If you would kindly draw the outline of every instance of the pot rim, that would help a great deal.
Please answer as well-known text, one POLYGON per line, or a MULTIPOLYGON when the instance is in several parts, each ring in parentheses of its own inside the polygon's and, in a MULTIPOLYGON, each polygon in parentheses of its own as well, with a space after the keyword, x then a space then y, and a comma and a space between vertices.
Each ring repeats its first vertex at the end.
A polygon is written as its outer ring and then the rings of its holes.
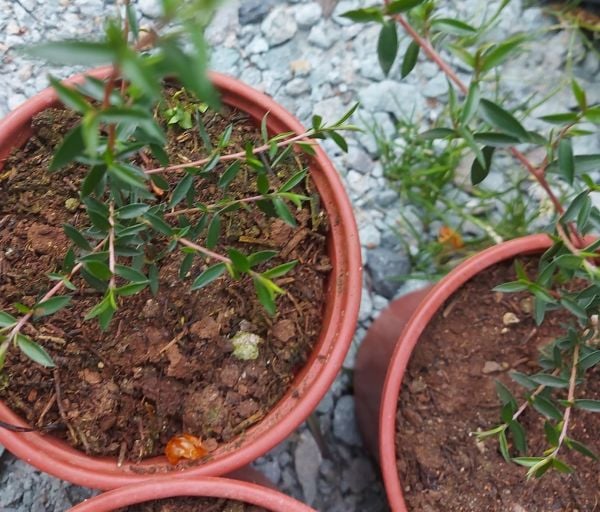
POLYGON ((446 300, 468 281, 483 270, 500 262, 521 255, 540 252, 552 246, 552 240, 547 234, 535 234, 500 243, 480 252, 460 264, 434 286, 415 311, 398 338, 387 372, 383 389, 379 421, 379 447, 380 463, 387 496, 393 510, 399 512, 408 512, 404 498, 396 461, 395 437, 397 404, 404 374, 415 346, 429 322, 446 300))
MULTIPOLYGON (((229 473, 247 464, 276 446, 297 428, 314 409, 329 388, 341 367, 353 337, 358 315, 362 286, 362 269, 359 237, 351 205, 338 174, 320 146, 316 145, 311 174, 330 218, 330 228, 328 250, 333 268, 327 285, 323 325, 318 341, 305 366, 301 369, 287 393, 260 422, 216 451, 200 465, 174 471, 164 456, 148 459, 139 464, 117 467, 116 457, 98 457, 88 456, 63 442, 38 432, 16 433, 0 429, 0 441, 9 451, 45 472, 80 485, 101 489, 109 489, 140 481, 161 472, 175 478, 190 476, 215 476, 229 473)), ((210 72, 212 83, 221 91, 223 103, 239 108, 259 122, 268 111, 268 127, 275 132, 291 131, 302 134, 305 130, 298 120, 272 99, 235 79, 222 74, 210 72)), ((58 99, 53 89, 47 88, 10 113, 0 124, 0 167, 3 157, 2 148, 20 146, 30 137, 30 119, 38 112, 58 104, 58 99)), ((103 79, 109 75, 112 68, 107 66, 76 75, 64 82, 73 85, 82 82, 86 76, 103 79)), ((0 400, 0 419, 19 426, 28 426, 25 422, 11 411, 0 400)))
POLYGON ((250 483, 227 478, 213 477, 205 477, 193 479, 152 479, 115 489, 86 500, 70 509, 70 512, 111 512, 118 508, 141 503, 148 501, 176 497, 205 497, 224 498, 243 502, 265 508, 274 512, 315 512, 314 509, 278 491, 250 483))

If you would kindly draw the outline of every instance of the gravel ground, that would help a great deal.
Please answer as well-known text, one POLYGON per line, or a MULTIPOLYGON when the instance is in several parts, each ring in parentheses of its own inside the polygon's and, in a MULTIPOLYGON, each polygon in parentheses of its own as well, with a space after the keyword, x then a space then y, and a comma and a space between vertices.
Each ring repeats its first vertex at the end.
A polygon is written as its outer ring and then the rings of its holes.
MULTIPOLYGON (((376 124, 387 137, 394 134, 394 119, 408 115, 425 128, 440 114, 446 95, 446 80, 432 63, 421 64, 401 83, 397 64, 387 80, 380 71, 375 51, 378 27, 352 24, 337 15, 356 6, 378 4, 371 0, 322 0, 315 2, 292 0, 231 0, 214 21, 208 35, 213 51, 213 68, 235 76, 269 94, 306 123, 315 112, 332 121, 359 99, 363 105, 357 123, 376 124)), ((393 298, 419 285, 412 281, 402 285, 387 278, 410 271, 410 262, 397 237, 399 212, 411 213, 385 181, 381 164, 377 162, 375 141, 370 133, 352 135, 349 154, 343 156, 335 146, 324 144, 343 177, 355 209, 367 269, 357 331, 340 375, 315 412, 327 449, 324 454, 305 425, 300 428, 288 439, 254 464, 284 491, 325 512, 379 512, 387 509, 380 478, 361 441, 355 422, 351 380, 357 349, 371 321, 393 298)), ((94 33, 106 13, 113 13, 114 0, 0 0, 0 112, 2 116, 45 86, 48 71, 62 77, 72 74, 76 69, 53 68, 21 58, 15 48, 28 43, 94 33)), ((0 448, 0 511, 62 511, 94 492, 42 475, 0 448)), ((508 96, 517 99, 533 93, 541 93, 562 80, 568 39, 566 32, 549 32, 541 41, 530 44, 530 52, 511 61, 504 69, 508 96)), ((542 30, 555 22, 535 7, 525 10, 519 0, 511 2, 498 28, 499 37, 515 31, 542 30)), ((588 103, 600 102, 598 59, 575 43, 576 74, 588 92, 588 103)), ((497 1, 455 0, 447 3, 447 15, 467 19, 493 9, 497 1)), ((574 106, 568 87, 551 99, 549 110, 562 111, 574 106)), ((582 153, 600 152, 600 140, 597 136, 581 138, 574 149, 582 153)), ((142 24, 149 24, 156 11, 154 0, 134 1, 143 15, 142 24)), ((413 216, 418 231, 419 217, 413 216)), ((409 43, 403 37, 401 49, 409 43)), ((494 172, 499 180, 501 168, 494 172)))

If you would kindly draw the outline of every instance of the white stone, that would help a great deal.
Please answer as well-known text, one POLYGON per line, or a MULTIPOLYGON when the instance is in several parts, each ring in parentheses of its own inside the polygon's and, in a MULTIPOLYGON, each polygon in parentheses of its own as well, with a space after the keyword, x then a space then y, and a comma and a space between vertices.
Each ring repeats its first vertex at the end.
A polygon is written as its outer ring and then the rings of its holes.
POLYGON ((321 19, 322 13, 322 9, 320 5, 316 2, 308 2, 308 3, 299 5, 295 11, 295 19, 299 27, 305 29, 312 27, 316 23, 321 19))
POLYGON ((269 14, 261 24, 261 29, 266 39, 271 46, 275 46, 280 45, 294 37, 297 31, 297 25, 295 20, 288 10, 284 6, 276 8, 272 11, 269 14))

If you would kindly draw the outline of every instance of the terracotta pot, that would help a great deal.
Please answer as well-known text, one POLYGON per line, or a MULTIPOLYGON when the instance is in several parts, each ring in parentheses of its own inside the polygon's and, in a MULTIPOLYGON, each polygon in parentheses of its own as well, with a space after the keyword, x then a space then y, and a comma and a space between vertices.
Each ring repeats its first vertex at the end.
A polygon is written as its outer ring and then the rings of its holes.
MULTIPOLYGON (((328 243, 328 249, 333 268, 327 285, 323 325, 316 346, 307 363, 297 376, 288 392, 263 420, 239 437, 220 447, 203 464, 175 472, 164 457, 149 459, 139 464, 126 464, 118 468, 115 458, 91 457, 50 436, 35 432, 22 434, 0 429, 0 443, 14 454, 47 473, 80 485, 102 489, 109 489, 137 482, 157 473, 168 473, 174 477, 215 476, 226 474, 247 464, 276 446, 300 425, 318 404, 330 386, 342 364, 355 330, 361 294, 361 260, 359 239, 351 206, 337 173, 319 146, 310 171, 321 198, 321 203, 329 215, 331 228, 328 243)), ((294 117, 271 99, 234 79, 214 72, 210 77, 222 95, 222 102, 249 113, 258 123, 268 111, 268 128, 273 132, 304 132, 303 126, 294 117)), ((32 134, 30 124, 32 115, 59 104, 53 89, 46 89, 8 115, 0 124, 0 165, 12 149, 25 143, 32 134)), ((26 426, 25 422, 0 402, 0 420, 15 425, 26 426)), ((111 68, 101 68, 86 74, 102 79, 108 76, 111 68)), ((83 74, 68 80, 74 84, 83 80, 83 74)))
POLYGON ((502 243, 483 251, 463 262, 434 286, 399 299, 390 306, 373 325, 360 349, 354 383, 358 420, 367 445, 379 459, 388 500, 394 512, 407 512, 397 468, 395 442, 397 403, 404 374, 414 348, 424 330, 437 311, 455 291, 481 271, 502 261, 521 255, 540 252, 551 246, 552 242, 548 235, 539 234, 525 237, 502 243), (380 404, 378 429, 373 425, 375 416, 373 403, 380 404), (381 378, 384 366, 388 366, 385 380, 381 378), (391 354, 391 344, 395 345, 391 354))
POLYGON ((176 497, 210 497, 231 499, 262 507, 273 512, 315 512, 312 508, 296 500, 277 491, 246 482, 242 482, 225 478, 204 477, 192 479, 152 479, 136 484, 127 486, 107 492, 85 501, 69 510, 73 512, 111 512, 119 508, 154 500, 176 497))

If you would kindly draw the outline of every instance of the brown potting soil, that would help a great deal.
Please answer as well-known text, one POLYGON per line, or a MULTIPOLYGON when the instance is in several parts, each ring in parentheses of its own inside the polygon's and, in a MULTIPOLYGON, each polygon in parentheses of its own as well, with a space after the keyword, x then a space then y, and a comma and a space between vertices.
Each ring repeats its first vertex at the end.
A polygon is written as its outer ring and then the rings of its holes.
POLYGON ((268 512, 264 508, 235 501, 216 498, 168 498, 170 499, 158 500, 144 503, 122 509, 114 512, 268 512))
MULTIPOLYGON (((512 262, 497 265, 479 274, 455 293, 438 312, 422 335, 414 351, 405 375, 398 404, 396 447, 397 465, 408 509, 421 512, 460 511, 547 512, 551 511, 592 512, 600 508, 600 464, 563 446, 558 457, 576 468, 572 475, 549 471, 540 479, 525 480, 526 468, 505 462, 499 451, 496 438, 489 438, 481 444, 469 432, 491 429, 501 423, 499 401, 495 388, 496 379, 508 386, 521 404, 526 390, 512 381, 508 374, 512 370, 531 374, 541 370, 537 362, 540 348, 562 334, 564 323, 573 319, 563 312, 552 312, 541 327, 536 327, 531 315, 531 301, 527 294, 501 294, 491 291, 494 286, 516 279, 512 262)), ((568 436, 585 444, 597 453, 600 449, 600 415, 574 409, 568 436)), ((527 434, 529 455, 539 456, 547 447, 543 429, 544 419, 530 406, 521 417, 527 434)), ((600 399, 600 372, 597 368, 589 372, 585 385, 577 388, 577 397, 600 399)), ((536 261, 529 258, 526 268, 532 277, 535 273, 536 261)), ((510 444, 511 455, 518 455, 510 444)))
MULTIPOLYGON (((319 208, 315 190, 309 179, 293 191, 316 198, 298 211, 292 206, 298 225, 295 229, 253 207, 222 215, 220 244, 213 250, 224 255, 231 246, 247 254, 260 250, 277 250, 279 255, 255 269, 261 270, 296 259, 299 265, 277 282, 288 292, 277 300, 277 314, 271 318, 259 303, 250 277, 234 282, 225 275, 199 291, 190 292, 190 285, 209 263, 198 255, 184 281, 178 275, 183 254, 177 249, 158 262, 160 289, 155 297, 149 290, 123 299, 109 329, 103 333, 95 320, 83 321, 84 316, 102 297, 79 277, 72 280, 77 287, 70 305, 57 315, 39 318, 23 331, 45 347, 57 365, 55 370, 41 368, 15 349, 10 351, 0 380, 0 398, 35 427, 59 425, 52 433, 90 454, 119 456, 123 460, 136 460, 163 454, 168 440, 185 432, 201 438, 209 451, 231 440, 262 419, 289 389, 295 375, 307 359, 320 333, 325 286, 331 267, 326 251, 327 217, 319 208), (230 338, 242 330, 262 337, 257 360, 243 361, 233 356, 230 338)), ((77 206, 79 185, 84 171, 75 164, 53 175, 47 172, 53 149, 77 119, 67 112, 52 109, 39 114, 34 121, 35 134, 24 148, 6 161, 0 173, 0 309, 18 315, 12 304, 19 302, 31 306, 53 285, 46 274, 58 271, 70 244, 61 227, 65 222, 84 228, 89 222, 83 206, 77 206)), ((235 126, 227 152, 243 151, 245 141, 260 142, 260 132, 245 114, 225 108, 223 115, 209 112, 202 116, 209 135, 215 142, 231 122, 235 126)), ((168 128, 169 152, 173 163, 201 158, 207 154, 197 129, 168 128)), ((196 180, 196 200, 211 205, 225 196, 216 183, 228 162, 218 165, 211 176, 196 180)), ((244 167, 227 192, 229 199, 257 195, 253 171, 244 167)), ((274 186, 281 184, 307 162, 293 153, 269 178, 274 186)), ((144 250, 149 261, 166 246, 166 238, 158 236, 144 250)), ((159 164, 148 156, 137 164, 154 167, 159 164)), ((182 175, 167 175, 172 190, 182 175)), ((168 192, 155 200, 166 202, 170 196, 168 192)))

